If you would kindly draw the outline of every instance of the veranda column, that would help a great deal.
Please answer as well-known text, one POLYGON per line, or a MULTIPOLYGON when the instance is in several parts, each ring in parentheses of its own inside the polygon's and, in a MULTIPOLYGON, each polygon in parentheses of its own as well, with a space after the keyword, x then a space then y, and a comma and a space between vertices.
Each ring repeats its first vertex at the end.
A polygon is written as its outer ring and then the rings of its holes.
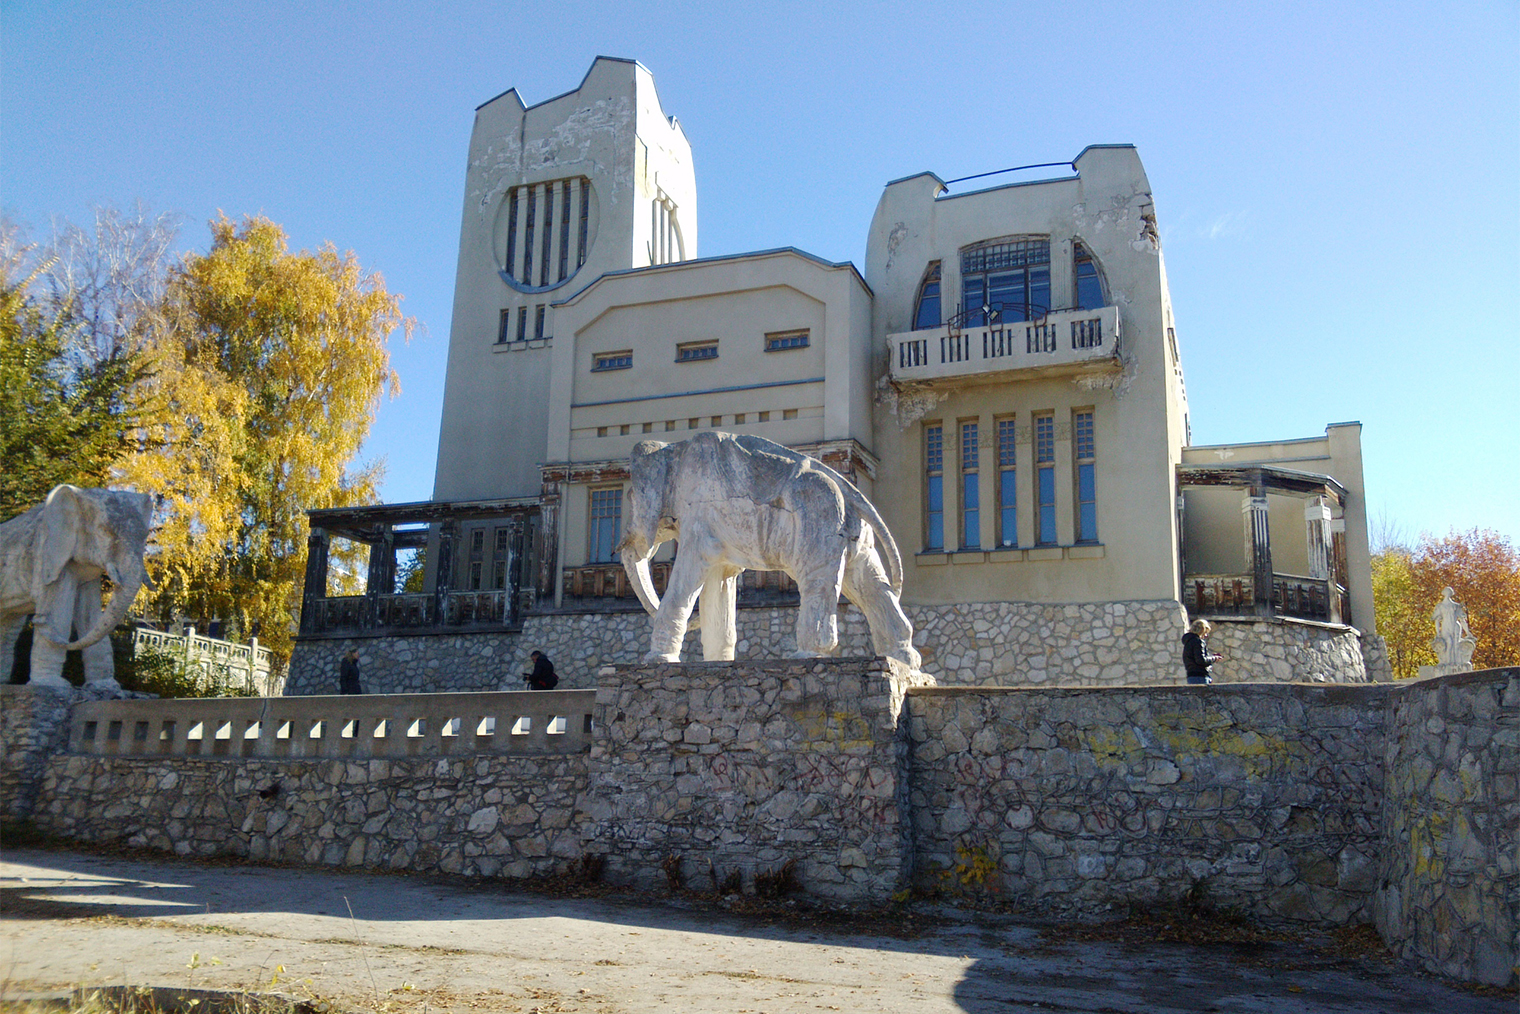
POLYGON ((442 625, 448 621, 446 612, 449 593, 452 586, 452 574, 456 543, 459 531, 459 524, 457 520, 451 519, 441 523, 439 539, 439 557, 435 574, 435 624, 442 625))
POLYGON ((1241 509, 1243 521, 1247 566, 1252 576, 1253 590, 1253 611, 1260 616, 1270 616, 1273 612, 1273 576, 1268 518, 1268 500, 1262 487, 1252 487, 1243 498, 1241 509))
POLYGON ((320 600, 326 597, 330 536, 324 529, 312 528, 308 537, 306 568, 303 583, 303 604, 299 631, 303 634, 315 633, 318 628, 318 613, 320 600))

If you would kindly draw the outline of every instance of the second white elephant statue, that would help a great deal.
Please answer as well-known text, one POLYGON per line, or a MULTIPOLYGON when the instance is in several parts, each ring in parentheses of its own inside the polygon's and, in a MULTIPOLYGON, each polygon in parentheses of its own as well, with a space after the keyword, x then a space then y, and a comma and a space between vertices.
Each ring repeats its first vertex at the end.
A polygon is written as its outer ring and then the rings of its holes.
POLYGON ((35 686, 68 687, 61 673, 66 650, 82 650, 86 683, 116 687, 109 634, 123 619, 141 587, 151 586, 142 558, 151 523, 152 499, 147 494, 61 485, 52 490, 44 503, 0 525, 0 675, 9 682, 16 642, 29 614, 33 619, 30 683, 35 686), (111 603, 102 609, 102 576, 109 577, 113 587, 111 603))
POLYGON ((640 600, 653 618, 649 660, 679 661, 681 644, 699 597, 703 655, 707 662, 735 658, 737 576, 745 569, 784 571, 797 583, 800 595, 796 634, 798 656, 834 655, 838 652, 837 608, 840 591, 866 615, 875 652, 919 668, 920 656, 912 646, 912 628, 901 607, 902 567, 898 546, 877 511, 852 483, 818 460, 759 437, 707 431, 678 444, 644 440, 633 449, 621 558, 640 600), (679 547, 663 600, 656 594, 648 564, 659 544, 678 538, 679 547))

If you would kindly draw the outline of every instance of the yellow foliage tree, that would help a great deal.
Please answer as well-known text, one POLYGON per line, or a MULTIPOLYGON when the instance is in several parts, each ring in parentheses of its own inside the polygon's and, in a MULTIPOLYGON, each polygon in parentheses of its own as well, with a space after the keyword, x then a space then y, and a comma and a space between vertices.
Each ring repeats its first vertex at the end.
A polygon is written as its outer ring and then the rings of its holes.
POLYGON ((383 463, 355 464, 383 392, 399 393, 399 382, 389 363, 387 339, 399 327, 409 339, 415 322, 400 313, 400 296, 389 294, 379 273, 365 273, 352 252, 340 255, 330 243, 314 252, 291 253, 282 227, 262 217, 248 217, 239 225, 224 216, 211 223, 212 245, 206 255, 191 255, 171 272, 154 341, 149 342, 154 392, 171 410, 143 434, 138 449, 121 467, 124 481, 159 495, 160 521, 151 566, 159 586, 150 605, 157 613, 229 618, 242 636, 254 633, 281 658, 288 658, 305 564, 308 509, 373 502, 383 463))
POLYGON ((1434 633, 1432 613, 1445 587, 1452 587, 1455 599, 1467 609, 1469 626, 1477 643, 1472 662, 1475 669, 1520 665, 1520 555, 1504 537, 1492 530, 1474 529, 1437 538, 1426 534, 1413 550, 1393 546, 1373 558, 1373 588, 1378 630, 1387 642, 1395 678, 1408 678, 1418 674, 1418 666, 1437 662, 1431 643, 1434 633))

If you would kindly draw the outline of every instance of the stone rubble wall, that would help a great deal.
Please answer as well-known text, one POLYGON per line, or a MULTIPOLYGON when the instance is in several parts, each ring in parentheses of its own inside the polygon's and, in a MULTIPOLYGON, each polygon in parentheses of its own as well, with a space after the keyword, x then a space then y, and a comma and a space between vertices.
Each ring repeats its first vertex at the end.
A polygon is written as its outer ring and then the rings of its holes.
MULTIPOLYGON (((1181 683, 1183 678, 1179 652, 1187 617, 1179 603, 1170 600, 1053 605, 1002 602, 906 607, 925 670, 944 686, 1105 686, 1181 683)), ((637 664, 647 649, 649 618, 641 611, 535 615, 525 618, 522 633, 496 632, 301 640, 296 646, 285 691, 286 695, 335 694, 339 661, 349 646, 358 648, 366 693, 460 692, 521 689, 530 651, 541 650, 554 661, 564 689, 593 689, 601 666, 637 664)), ((1231 657, 1216 667, 1217 681, 1298 681, 1365 682, 1368 672, 1356 633, 1311 623, 1221 623, 1214 644, 1231 657)), ((741 660, 784 657, 795 649, 795 607, 740 608, 736 656, 741 660)), ((860 610, 846 604, 839 611, 840 657, 872 655, 868 626, 860 610)), ((691 632, 683 643, 683 660, 701 660, 699 633, 691 632)))
POLYGON ((50 833, 85 841, 114 841, 191 856, 234 855, 256 860, 486 876, 523 877, 551 873, 581 853, 579 798, 586 785, 585 756, 581 755, 297 761, 283 760, 61 756, 49 763, 36 822, 50 833))
MULTIPOLYGON (((1213 632, 1209 639, 1209 650, 1226 656, 1212 668, 1215 682, 1273 682, 1364 683, 1370 679, 1360 634, 1350 629, 1290 620, 1250 621, 1215 619, 1213 632)), ((1180 658, 1180 633, 1177 653, 1180 658)))
POLYGON ((66 747, 70 713, 75 700, 83 696, 82 692, 60 689, 4 685, 0 689, 0 815, 7 819, 23 819, 32 814, 48 758, 66 747))
POLYGON ((615 667, 598 690, 595 723, 603 733, 590 752, 588 847, 606 854, 609 874, 647 888, 666 884, 662 863, 674 861, 687 881, 705 887, 737 870, 745 884, 792 861, 796 880, 810 892, 827 897, 882 900, 906 883, 908 873, 900 824, 897 705, 908 686, 927 682, 923 675, 887 659, 852 658, 833 660, 768 661, 615 667))
POLYGON ((1001 896, 1025 909, 1072 917, 1122 914, 1127 906, 1176 901, 1200 883, 1213 904, 1330 926, 1368 920, 1378 876, 1383 785, 1382 753, 1367 746, 1382 741, 1384 687, 1217 685, 1209 687, 1031 690, 928 689, 909 693, 910 782, 918 884, 1001 896))
POLYGON ((1385 754, 1387 778, 1383 883, 1376 915, 1380 933, 1396 950, 1434 972, 1466 980, 1502 985, 1513 982, 1520 949, 1520 852, 1516 846, 1520 827, 1520 669, 1512 668, 1399 682, 1393 689, 1385 754))

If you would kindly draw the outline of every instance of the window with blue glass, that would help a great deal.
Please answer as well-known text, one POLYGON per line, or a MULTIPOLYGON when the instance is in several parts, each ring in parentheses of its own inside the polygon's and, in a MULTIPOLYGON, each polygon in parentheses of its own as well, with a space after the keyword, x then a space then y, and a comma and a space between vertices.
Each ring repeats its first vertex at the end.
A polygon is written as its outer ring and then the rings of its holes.
POLYGON ((1073 272, 1075 291, 1074 306, 1081 310, 1092 310, 1106 305, 1101 277, 1096 261, 1081 243, 1075 243, 1073 272))
POLYGON ((1049 545, 1057 543, 1055 495, 1055 430, 1053 413, 1034 417, 1035 443, 1036 495, 1038 530, 1036 540, 1038 544, 1049 545))
POLYGON ((967 422, 961 424, 961 547, 965 549, 980 549, 979 470, 978 468, 979 438, 978 422, 967 422))
POLYGON ((590 507, 588 541, 588 563, 607 563, 616 562, 618 558, 616 548, 620 540, 622 488, 594 489, 590 493, 590 507))
POLYGON ((1096 518, 1094 412, 1090 411, 1076 411, 1074 419, 1077 491, 1077 527, 1076 538, 1078 542, 1096 542, 1098 538, 1096 518))
POLYGON ((1043 317, 1050 309, 1050 250, 1048 237, 983 244, 961 251, 962 305, 966 326, 973 327, 994 323, 1022 321, 1043 317))
POLYGON ((926 489, 926 517, 925 550, 944 550, 943 491, 943 427, 938 424, 924 426, 926 489))
POLYGON ((999 545, 1005 548, 1017 548, 1016 473, 1016 429, 1014 419, 1002 419, 998 421, 998 438, 999 486, 998 490, 999 508, 999 545))
POLYGON ((939 327, 941 320, 941 263, 936 261, 930 264, 920 285, 915 307, 913 330, 920 330, 939 327))

